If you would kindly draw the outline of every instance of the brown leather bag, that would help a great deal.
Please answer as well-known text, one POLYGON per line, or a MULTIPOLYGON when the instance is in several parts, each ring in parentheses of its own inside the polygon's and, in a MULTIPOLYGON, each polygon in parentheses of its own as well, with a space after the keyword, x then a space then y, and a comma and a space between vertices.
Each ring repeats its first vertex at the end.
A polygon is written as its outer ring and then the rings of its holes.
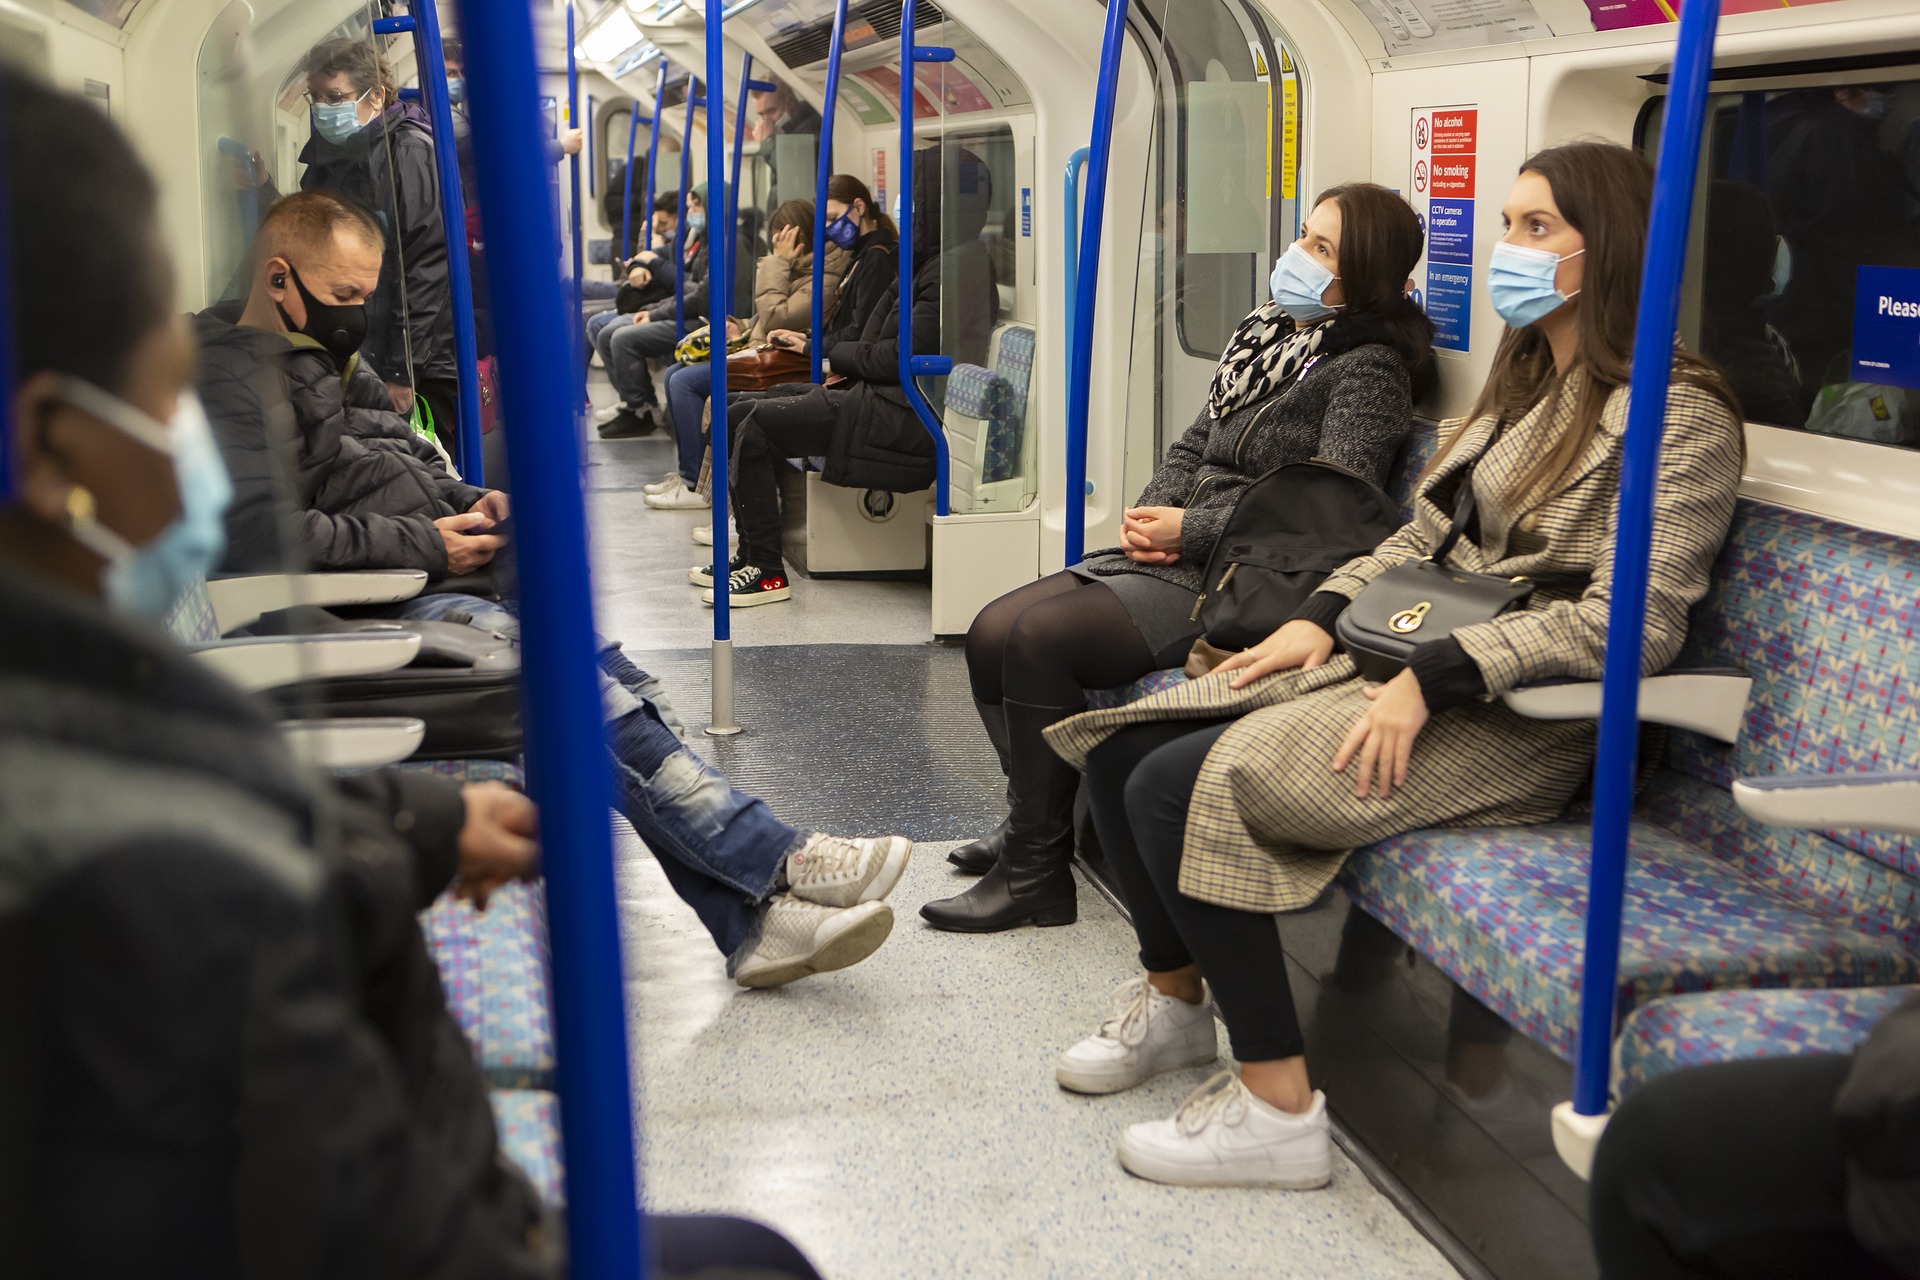
POLYGON ((811 362, 806 354, 762 343, 727 358, 727 384, 729 391, 759 391, 778 385, 809 381, 811 377, 811 362))

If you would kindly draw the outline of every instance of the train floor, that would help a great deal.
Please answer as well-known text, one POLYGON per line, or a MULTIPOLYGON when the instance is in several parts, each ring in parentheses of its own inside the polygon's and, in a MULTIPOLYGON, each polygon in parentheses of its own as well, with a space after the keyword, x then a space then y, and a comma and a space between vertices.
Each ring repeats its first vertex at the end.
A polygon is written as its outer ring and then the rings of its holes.
POLYGON ((607 443, 590 437, 587 451, 601 629, 665 681, 703 752, 793 824, 860 835, 899 830, 921 843, 893 899, 899 919, 887 946, 860 967, 764 993, 735 989, 709 939, 630 830, 616 823, 647 1204, 658 1211, 725 1211, 757 1217, 792 1235, 831 1280, 891 1277, 1455 1276, 1445 1259, 1342 1152, 1331 1188, 1310 1193, 1176 1190, 1133 1179, 1117 1166, 1113 1144, 1124 1124, 1166 1115, 1207 1072, 1178 1072, 1118 1098, 1088 1099, 1060 1092, 1051 1078, 1052 1055, 1096 1026, 1111 986, 1134 971, 1132 936, 1118 909, 1084 880, 1076 926, 981 937, 940 934, 918 920, 917 905, 965 886, 942 855, 995 820, 1004 786, 970 706, 960 651, 928 636, 928 587, 916 583, 797 580, 792 603, 736 612, 739 738, 706 738, 710 617, 685 573, 703 554, 688 535, 708 515, 645 510, 639 489, 671 465, 671 444, 659 437, 607 443))

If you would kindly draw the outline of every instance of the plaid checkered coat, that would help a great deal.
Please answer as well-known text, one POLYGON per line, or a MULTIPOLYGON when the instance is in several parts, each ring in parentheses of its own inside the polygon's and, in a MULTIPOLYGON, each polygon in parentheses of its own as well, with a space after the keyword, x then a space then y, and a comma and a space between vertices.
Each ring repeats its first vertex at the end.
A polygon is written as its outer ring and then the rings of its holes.
MULTIPOLYGON (((1180 887, 1190 897, 1242 910, 1267 912, 1304 908, 1322 892, 1352 849, 1423 826, 1532 824, 1554 819, 1591 772, 1594 722, 1531 721, 1507 709, 1497 694, 1554 675, 1596 680, 1602 675, 1626 390, 1609 398, 1598 434, 1560 492, 1539 502, 1507 500, 1528 463, 1570 427, 1573 386, 1498 434, 1492 417, 1467 423, 1461 440, 1417 489, 1414 519, 1368 555, 1341 567, 1323 586, 1351 598, 1388 567, 1429 554, 1450 528, 1451 499, 1470 462, 1481 524, 1478 542, 1462 538, 1449 562, 1462 570, 1543 580, 1523 610, 1453 633, 1479 667, 1492 697, 1435 714, 1415 742, 1407 784, 1386 798, 1356 799, 1352 774, 1333 775, 1329 761, 1368 704, 1351 660, 1342 653, 1317 670, 1277 673, 1237 692, 1227 688, 1231 676, 1208 676, 1119 708, 1084 713, 1047 730, 1059 755, 1083 769, 1088 753, 1118 729, 1150 721, 1238 719, 1210 751, 1192 795, 1180 887)), ((1708 589, 1710 571, 1731 520, 1743 459, 1741 424, 1720 400, 1677 381, 1671 388, 1656 493, 1643 671, 1656 672, 1676 659, 1685 637, 1689 609, 1708 589)))

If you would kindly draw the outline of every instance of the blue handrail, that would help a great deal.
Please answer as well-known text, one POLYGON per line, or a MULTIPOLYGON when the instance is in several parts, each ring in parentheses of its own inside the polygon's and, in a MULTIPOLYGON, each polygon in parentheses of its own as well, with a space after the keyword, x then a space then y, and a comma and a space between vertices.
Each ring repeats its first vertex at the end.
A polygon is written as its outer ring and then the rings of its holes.
POLYGON ((662 58, 658 72, 650 122, 650 143, 646 195, 646 206, 643 214, 646 224, 645 242, 647 248, 657 252, 659 247, 653 244, 653 206, 657 193, 657 166, 662 118, 664 114, 663 101, 669 64, 662 58))
MULTIPOLYGON (((684 249, 687 233, 687 209, 691 176, 691 133, 694 111, 699 102, 694 78, 689 74, 686 86, 686 112, 681 141, 681 167, 678 197, 678 216, 674 247, 675 269, 675 312, 676 342, 686 336, 685 303, 686 274, 684 249)), ((711 280, 712 257, 709 249, 709 276, 711 280)))
POLYGON ((1623 450, 1595 783, 1591 865, 1573 1105, 1581 1116, 1602 1116, 1608 1107, 1610 1054, 1617 1003, 1617 972, 1638 737, 1638 707, 1655 487, 1673 359, 1673 348, 1720 0, 1689 0, 1681 9, 1672 83, 1662 126, 1645 265, 1642 278, 1623 450))
MULTIPOLYGON (((737 203, 737 176, 732 194, 714 191, 726 172, 723 127, 724 44, 721 6, 709 0, 705 11, 708 208, 708 296, 710 393, 711 493, 714 537, 712 566, 713 586, 712 721, 707 731, 718 736, 740 732, 734 716, 729 579, 730 551, 727 524, 729 505, 729 452, 726 318, 731 295, 737 203)), ((737 121, 743 122, 751 57, 743 69, 743 91, 737 109, 737 121)))
POLYGON ((449 303, 453 324, 458 387, 455 430, 457 459, 464 480, 476 486, 484 485, 476 324, 467 237, 465 207, 444 58, 443 45, 434 0, 408 0, 414 16, 389 20, 404 23, 415 32, 422 96, 431 115, 436 144, 434 150, 448 269, 449 303))
POLYGON ((954 362, 944 355, 914 355, 912 325, 914 264, 912 243, 915 98, 918 63, 951 62, 955 51, 941 46, 916 47, 914 34, 918 0, 904 0, 901 23, 900 94, 900 204, 898 262, 899 271, 898 326, 898 373, 904 395, 932 439, 935 450, 935 513, 943 517, 950 514, 949 495, 950 455, 944 430, 916 383, 917 376, 944 376, 950 373, 954 362))
MULTIPOLYGON (((583 307, 584 256, 581 199, 581 157, 578 151, 569 158, 570 180, 570 221, 573 275, 572 281, 574 330, 581 330, 577 318, 583 307)), ((566 24, 568 98, 567 123, 569 128, 581 128, 579 117, 579 85, 575 41, 575 4, 567 5, 566 24)), ((575 366, 580 372, 580 400, 583 406, 588 403, 585 359, 576 360, 575 366)))
POLYGON ((472 96, 474 158, 491 250, 486 256, 502 369, 503 416, 515 483, 517 550, 522 564, 539 568, 521 575, 523 686, 528 791, 539 805, 547 906, 551 923, 557 1070, 566 1174, 569 1271, 574 1280, 633 1280, 649 1272, 638 1197, 626 1001, 609 812, 613 787, 598 685, 581 454, 570 384, 549 374, 570 356, 577 316, 569 317, 551 254, 560 230, 547 185, 551 167, 541 112, 532 13, 525 0, 458 0, 463 30, 486 33, 465 47, 470 73, 487 91, 472 96))
POLYGON ((1087 170, 1087 191, 1078 246, 1074 249, 1074 301, 1067 387, 1066 451, 1065 564, 1070 567, 1084 559, 1088 437, 1092 348, 1117 81, 1125 42, 1129 0, 1108 0, 1087 170))
POLYGON ((809 350, 812 382, 816 385, 824 383, 824 328, 825 322, 824 289, 826 257, 829 247, 825 232, 833 149, 833 139, 848 0, 836 0, 821 117, 821 135, 817 146, 815 224, 812 240, 814 246, 809 350))
POLYGON ((630 107, 630 123, 624 174, 623 212, 620 244, 617 252, 611 255, 616 261, 623 261, 632 255, 634 243, 632 238, 633 170, 637 133, 641 118, 636 100, 630 107))
POLYGON ((1074 322, 1079 254, 1079 221, 1081 209, 1080 179, 1089 155, 1089 147, 1080 147, 1070 155, 1065 171, 1063 191, 1063 222, 1065 281, 1064 294, 1067 342, 1070 346, 1075 328, 1074 322))

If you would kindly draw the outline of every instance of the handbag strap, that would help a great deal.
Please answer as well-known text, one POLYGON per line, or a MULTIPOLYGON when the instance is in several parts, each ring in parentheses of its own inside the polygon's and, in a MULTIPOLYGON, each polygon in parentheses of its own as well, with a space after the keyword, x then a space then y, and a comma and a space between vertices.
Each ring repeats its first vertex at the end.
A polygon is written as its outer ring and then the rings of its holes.
POLYGON ((1477 501, 1474 491, 1473 478, 1478 465, 1491 452, 1504 430, 1507 420, 1503 417, 1498 420, 1485 450, 1475 462, 1464 469, 1461 475, 1449 531, 1429 558, 1434 563, 1444 565, 1477 510, 1477 501))

